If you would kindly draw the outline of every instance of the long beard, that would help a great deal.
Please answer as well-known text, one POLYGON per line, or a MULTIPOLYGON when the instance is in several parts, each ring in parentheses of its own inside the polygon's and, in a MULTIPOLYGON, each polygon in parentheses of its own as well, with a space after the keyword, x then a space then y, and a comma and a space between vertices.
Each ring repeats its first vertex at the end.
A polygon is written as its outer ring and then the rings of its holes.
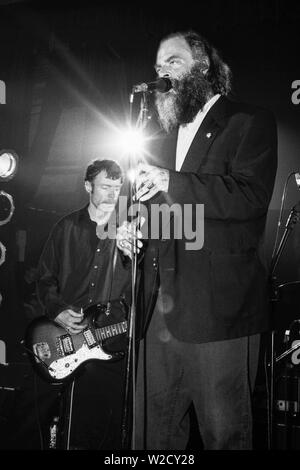
POLYGON ((156 92, 155 102, 158 113, 160 123, 164 130, 169 133, 180 125, 192 122, 199 110, 203 108, 209 97, 211 92, 211 88, 210 84, 205 78, 198 64, 195 64, 190 71, 179 80, 172 80, 173 88, 167 93, 156 92))

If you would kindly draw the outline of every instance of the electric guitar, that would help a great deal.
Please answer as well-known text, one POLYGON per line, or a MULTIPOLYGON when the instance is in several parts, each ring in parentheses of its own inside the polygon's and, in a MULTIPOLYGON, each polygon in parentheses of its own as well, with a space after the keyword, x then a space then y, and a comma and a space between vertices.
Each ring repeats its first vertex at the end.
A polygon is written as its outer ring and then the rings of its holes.
POLYGON ((86 327, 83 331, 77 334, 72 334, 59 324, 43 316, 33 320, 28 327, 25 336, 25 347, 34 369, 41 377, 51 382, 63 382, 71 377, 79 367, 88 361, 92 360, 109 361, 121 359, 124 355, 124 351, 116 351, 116 342, 112 339, 122 334, 121 342, 117 343, 117 347, 121 347, 119 343, 126 343, 126 339, 124 335, 127 331, 127 322, 123 313, 125 308, 124 304, 121 300, 111 303, 114 307, 110 313, 106 305, 100 304, 89 307, 84 312, 86 327), (117 319, 123 319, 123 321, 112 323, 117 319), (107 345, 103 347, 104 342, 107 345))

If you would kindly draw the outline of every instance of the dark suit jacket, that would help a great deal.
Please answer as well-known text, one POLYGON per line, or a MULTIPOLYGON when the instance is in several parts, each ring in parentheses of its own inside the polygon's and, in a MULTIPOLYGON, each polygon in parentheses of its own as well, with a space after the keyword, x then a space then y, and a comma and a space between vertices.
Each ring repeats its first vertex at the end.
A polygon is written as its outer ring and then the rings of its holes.
POLYGON ((268 329, 268 291, 267 272, 261 260, 259 251, 264 231, 268 207, 272 194, 277 165, 277 130, 273 115, 264 109, 230 101, 225 97, 221 97, 208 112, 191 145, 180 172, 175 172, 175 161, 177 132, 166 137, 159 159, 159 166, 170 169, 169 194, 161 193, 150 203, 185 204, 204 204, 204 246, 197 250, 186 250, 186 237, 181 239, 149 240, 144 259, 144 290, 146 302, 146 325, 149 321, 155 300, 156 286, 159 279, 161 289, 160 306, 165 316, 168 327, 174 336, 183 341, 199 343, 233 338, 257 333, 268 329))

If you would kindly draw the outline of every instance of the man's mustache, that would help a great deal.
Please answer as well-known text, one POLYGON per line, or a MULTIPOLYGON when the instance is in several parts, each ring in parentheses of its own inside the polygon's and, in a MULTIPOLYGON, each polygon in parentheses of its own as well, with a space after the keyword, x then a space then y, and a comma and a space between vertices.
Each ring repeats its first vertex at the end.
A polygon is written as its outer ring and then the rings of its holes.
POLYGON ((101 201, 100 205, 101 204, 107 204, 111 205, 113 205, 111 204, 116 205, 118 201, 118 199, 110 199, 112 200, 107 200, 101 201))

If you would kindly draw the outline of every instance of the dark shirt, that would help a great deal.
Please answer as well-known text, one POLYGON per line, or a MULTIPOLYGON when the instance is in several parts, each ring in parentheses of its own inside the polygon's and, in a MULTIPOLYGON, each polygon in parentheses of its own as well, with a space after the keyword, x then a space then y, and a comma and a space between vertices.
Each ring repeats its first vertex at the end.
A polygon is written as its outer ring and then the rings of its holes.
POLYGON ((88 211, 88 206, 87 206, 66 216, 59 220, 52 230, 45 246, 39 262, 38 270, 37 291, 39 299, 44 307, 46 316, 54 319, 59 313, 68 308, 72 308, 77 311, 98 303, 104 303, 108 301, 124 297, 128 305, 130 298, 130 265, 117 249, 116 264, 112 280, 112 271, 115 240, 108 238, 102 240, 97 237, 96 233, 97 223, 91 220, 88 211))

